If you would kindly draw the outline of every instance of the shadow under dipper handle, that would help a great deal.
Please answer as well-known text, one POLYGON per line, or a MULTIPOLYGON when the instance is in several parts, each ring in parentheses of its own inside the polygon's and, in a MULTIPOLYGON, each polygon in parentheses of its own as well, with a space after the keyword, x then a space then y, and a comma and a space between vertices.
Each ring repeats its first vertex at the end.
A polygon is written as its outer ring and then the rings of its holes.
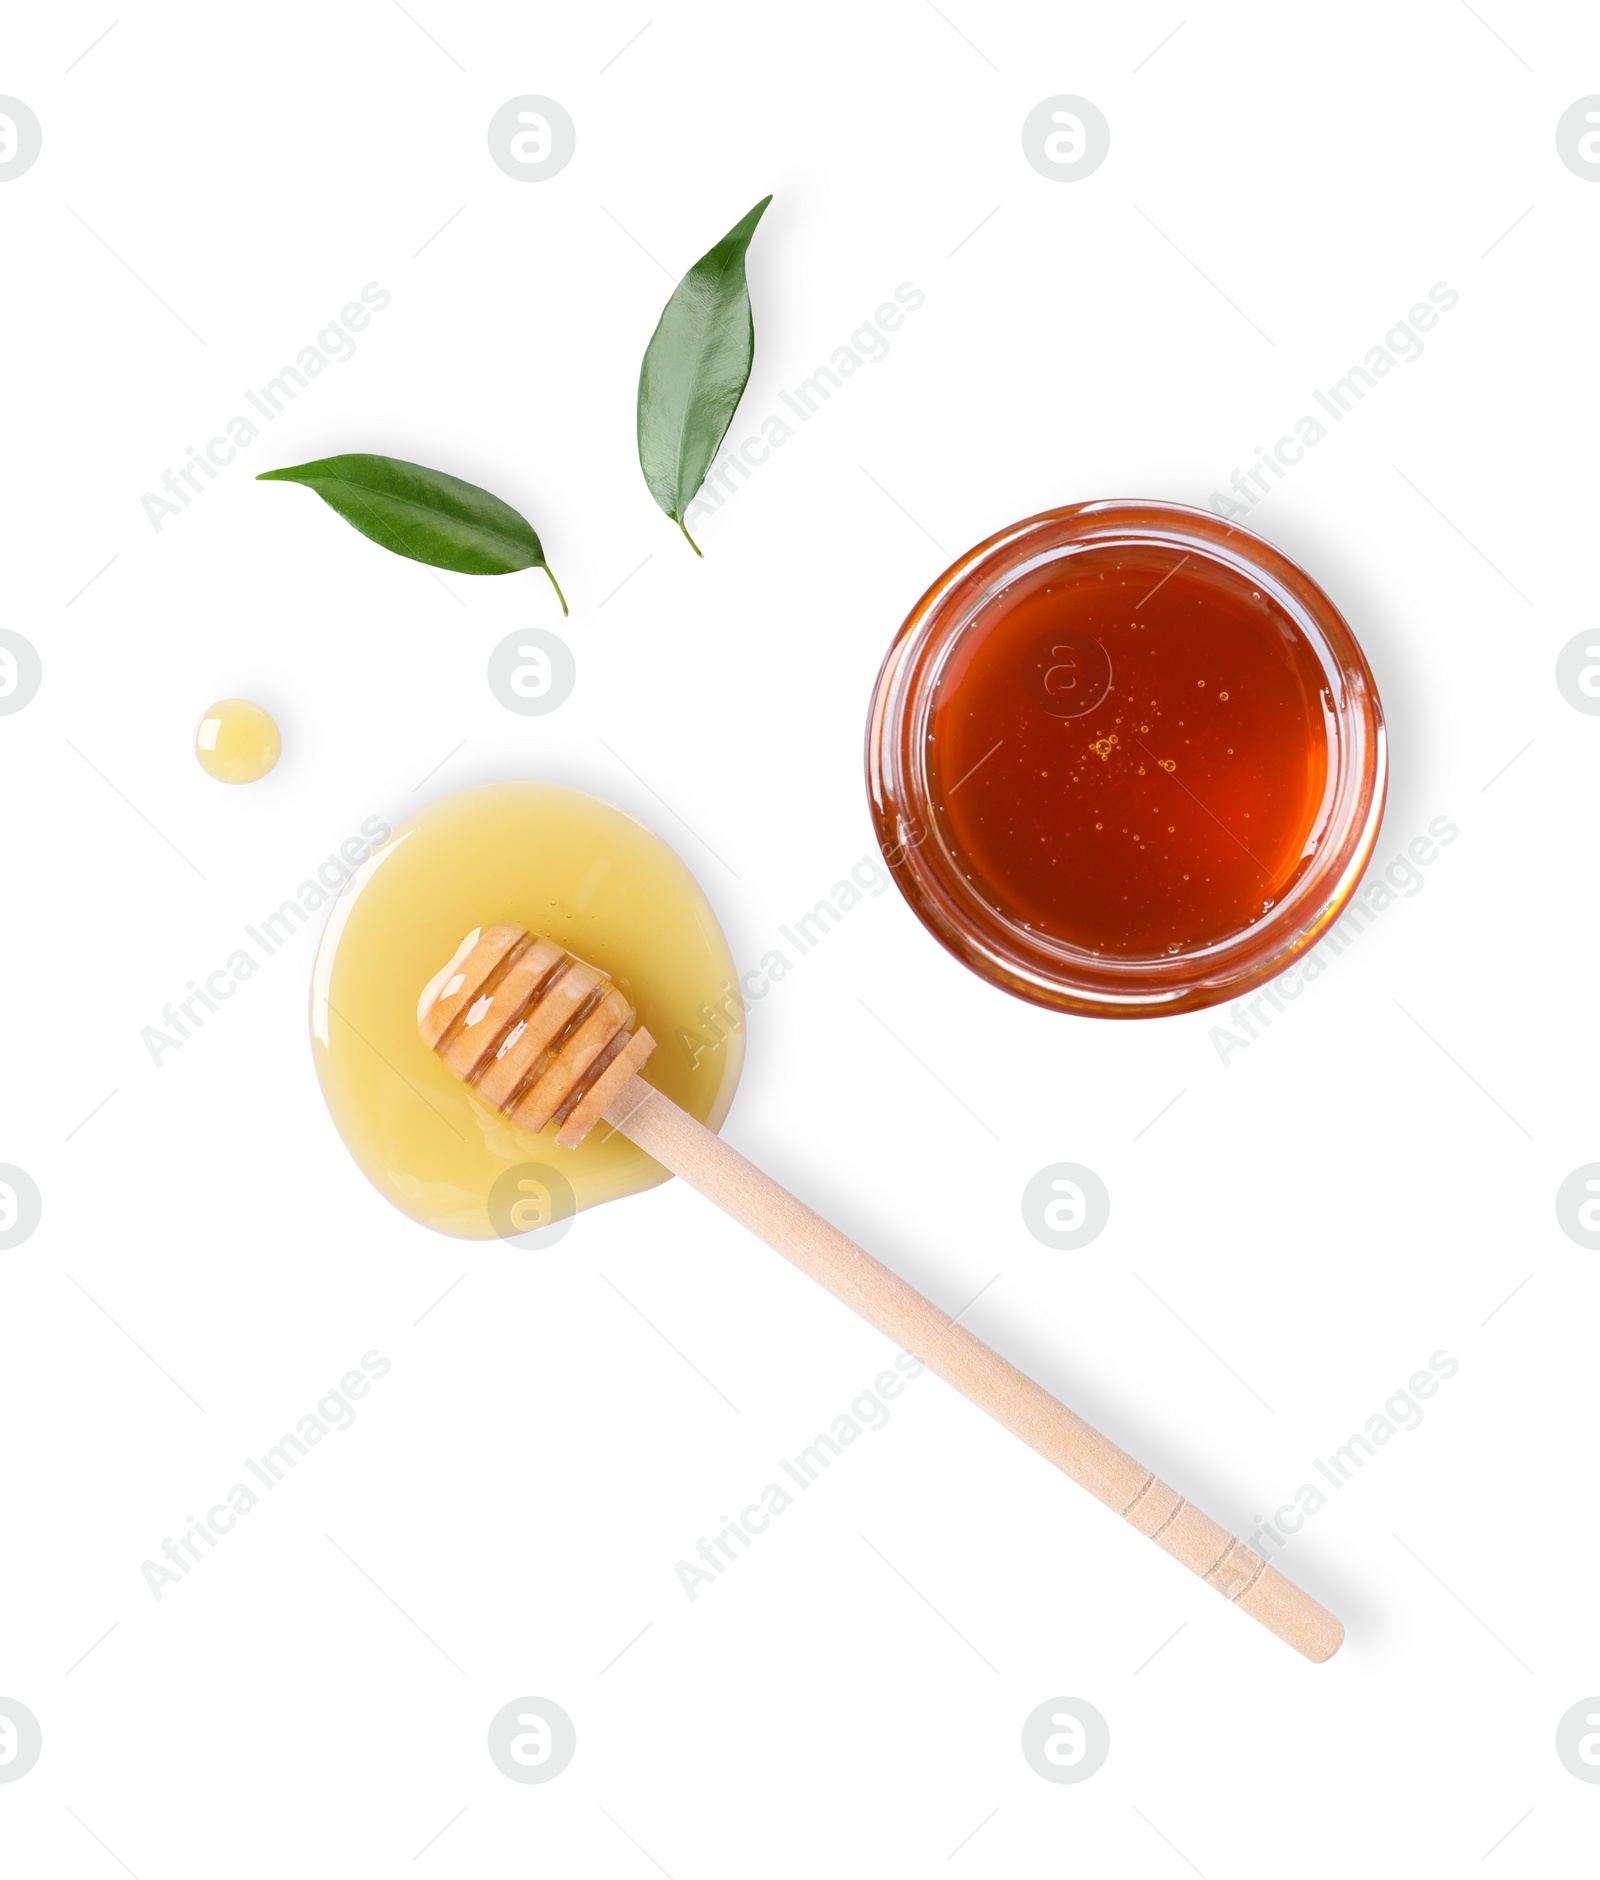
POLYGON ((1324 1662, 1337 1651, 1345 1633, 1339 1620, 1245 1545, 788 1192, 635 1073, 605 1107, 604 1118, 652 1157, 761 1238, 1229 1600, 1313 1662, 1324 1662))

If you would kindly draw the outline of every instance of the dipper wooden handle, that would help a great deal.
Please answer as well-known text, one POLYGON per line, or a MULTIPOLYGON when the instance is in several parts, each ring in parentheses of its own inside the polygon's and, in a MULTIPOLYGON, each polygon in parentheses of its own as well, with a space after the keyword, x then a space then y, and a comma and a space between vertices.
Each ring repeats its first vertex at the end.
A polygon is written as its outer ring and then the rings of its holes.
POLYGON ((1314 1663, 1330 1659, 1345 1636, 1340 1621, 1265 1561, 636 1074, 654 1046, 647 1031, 631 1032, 632 1009, 598 972, 518 928, 476 930, 425 991, 418 1011, 421 1034, 455 1072, 513 1119, 535 1129, 560 1119, 557 1143, 574 1147, 602 1116, 647 1153, 742 1223, 1227 1598, 1314 1663))

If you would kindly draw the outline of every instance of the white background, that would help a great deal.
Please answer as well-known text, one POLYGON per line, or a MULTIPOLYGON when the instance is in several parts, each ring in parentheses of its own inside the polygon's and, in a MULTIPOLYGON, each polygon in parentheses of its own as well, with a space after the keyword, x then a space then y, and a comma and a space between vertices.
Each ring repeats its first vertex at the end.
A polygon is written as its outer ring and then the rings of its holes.
POLYGON ((44 1224, 0 1261, 0 1687, 41 1719, 44 1756, 0 1801, 5 1869, 19 1875, 391 1874, 1113 1871, 1393 1871, 1574 1872, 1600 1804, 1556 1759, 1557 1718, 1600 1688, 1594 1488, 1596 1259, 1559 1230, 1556 1186, 1593 1157, 1593 784, 1599 727, 1557 692, 1555 653, 1593 619, 1596 189, 1557 161, 1556 118, 1600 82, 1600 20, 1576 6, 1078 7, 541 7, 350 4, 125 9, 79 3, 12 18, 0 86, 38 113, 44 154, 0 194, 4 260, 3 612, 43 657, 39 697, 1 725, 9 1046, 0 1096, 0 1155, 39 1183, 44 1224), (572 780, 640 814, 699 874, 745 966, 871 849, 860 748, 872 678, 903 613, 954 553, 1022 514, 1095 495, 1206 502, 1442 280, 1461 304, 1250 517, 1345 609, 1379 676, 1394 762, 1380 868, 1443 815, 1461 837, 1257 1042, 1220 1063, 1208 1014, 1128 1026, 1055 1017, 995 993, 936 949, 894 892, 867 900, 756 1009, 729 1138, 952 1311, 997 1275, 967 1322, 1212 1513, 1246 1535, 1440 1348, 1460 1372, 1279 1557, 1350 1629, 1336 1660, 1309 1667, 930 1378, 691 1605, 673 1568, 884 1367, 886 1344, 690 1193, 671 1186, 589 1216, 546 1256, 436 1239, 386 1208, 349 1162, 319 1102, 305 1028, 309 930, 157 1070, 138 1034, 362 822, 503 775, 572 780), (638 359, 673 278, 769 189, 750 264, 758 351, 737 440, 907 280, 927 304, 704 528, 698 563, 642 487, 632 437, 638 359), (574 605, 564 627, 543 578, 434 580, 255 471, 351 448, 393 453, 469 476, 529 514, 574 605), (139 1567, 372 1347, 393 1361, 360 1413, 157 1605, 139 1567), (373 280, 394 297, 360 342, 159 535, 139 500, 373 280), (531 619, 568 635, 580 681, 555 716, 513 719, 487 690, 488 649, 531 619), (218 788, 190 754, 199 710, 237 692, 280 718, 285 757, 255 789, 218 788), (1047 1252, 1020 1218, 1027 1178, 1062 1159, 1093 1167, 1113 1197, 1109 1229, 1080 1253, 1047 1252), (1087 95, 1111 123, 1110 159, 1081 183, 1048 182, 1022 159, 1022 118, 1053 92, 1087 95), (490 1715, 531 1693, 574 1717, 578 1755, 550 1785, 511 1784, 484 1752, 490 1715), (517 92, 555 96, 578 124, 571 167, 527 185, 491 165, 487 120, 517 92), (1023 1717, 1060 1694, 1104 1712, 1111 1756, 1083 1785, 1041 1782, 1019 1752, 1023 1717))

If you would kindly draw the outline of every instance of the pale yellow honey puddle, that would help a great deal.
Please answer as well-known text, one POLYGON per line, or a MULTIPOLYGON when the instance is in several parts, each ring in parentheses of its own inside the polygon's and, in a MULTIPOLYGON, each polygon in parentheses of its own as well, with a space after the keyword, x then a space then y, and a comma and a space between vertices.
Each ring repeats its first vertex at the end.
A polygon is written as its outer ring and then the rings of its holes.
POLYGON ((468 789, 423 809, 362 864, 331 911, 313 971, 311 1021, 315 1065, 331 1116, 359 1168, 390 1202, 427 1227, 466 1238, 493 1237, 486 1199, 497 1176, 516 1166, 540 1162, 566 1176, 580 1209, 649 1188, 666 1179, 665 1170, 602 1122, 577 1151, 557 1148, 554 1123, 535 1136, 508 1123, 452 1076, 417 1033, 418 996, 473 927, 515 921, 605 970, 630 997, 658 1046, 643 1071, 648 1081, 713 1128, 721 1126, 737 1086, 745 1039, 734 962, 710 905, 687 868, 661 838, 610 804, 566 786, 523 780, 468 789), (702 1007, 715 1014, 726 1041, 708 1050, 703 1041, 714 1036, 702 1007), (699 1046, 679 1042, 680 1030, 697 1035, 699 1046))

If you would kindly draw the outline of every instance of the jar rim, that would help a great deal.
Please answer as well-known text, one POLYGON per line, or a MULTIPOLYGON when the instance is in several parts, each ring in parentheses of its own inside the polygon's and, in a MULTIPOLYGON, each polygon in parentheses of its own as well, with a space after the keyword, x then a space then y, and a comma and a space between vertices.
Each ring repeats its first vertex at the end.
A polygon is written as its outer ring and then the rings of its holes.
POLYGON ((1376 683, 1360 644, 1328 594, 1296 563, 1258 535, 1209 512, 1160 500, 1115 499, 1072 504, 1025 518, 976 545, 941 574, 912 609, 885 657, 874 690, 866 737, 867 784, 877 840, 898 888, 933 936, 980 976, 1021 998, 1058 1010, 1105 1017, 1144 1017, 1197 1009, 1236 997, 1293 965, 1343 913, 1373 853, 1384 806, 1387 776, 1386 734, 1376 683), (942 673, 952 654, 1006 588, 1033 569, 1094 549, 1163 547, 1227 567, 1262 590, 1291 622, 1322 666, 1329 767, 1315 854, 1284 897, 1251 925, 1201 945, 1155 956, 1096 953, 1019 924, 987 899, 953 855, 941 831, 927 759, 927 728, 942 673))

